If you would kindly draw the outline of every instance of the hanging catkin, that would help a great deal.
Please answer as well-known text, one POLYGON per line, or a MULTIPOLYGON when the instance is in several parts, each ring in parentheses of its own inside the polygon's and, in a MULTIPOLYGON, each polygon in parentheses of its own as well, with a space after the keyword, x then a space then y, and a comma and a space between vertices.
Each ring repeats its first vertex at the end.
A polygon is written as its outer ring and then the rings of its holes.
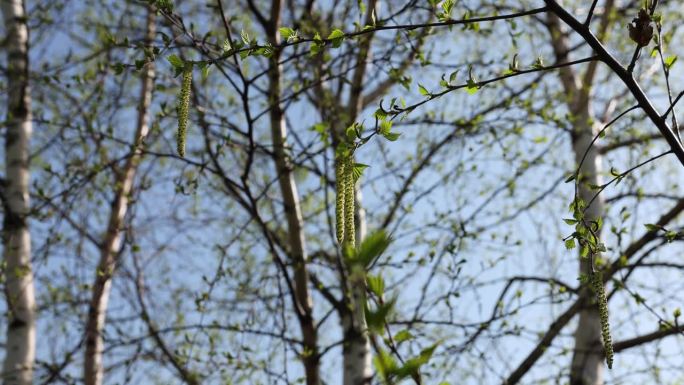
POLYGON ((345 216, 346 188, 346 184, 345 165, 346 161, 345 157, 341 155, 337 155, 335 160, 336 194, 336 233, 338 244, 342 245, 344 241, 345 229, 345 216))
POLYGON ((190 96, 192 81, 192 65, 187 64, 183 72, 182 83, 178 99, 178 104, 177 108, 178 118, 177 141, 177 151, 180 157, 184 157, 185 153, 186 136, 189 113, 190 96))
POLYGON ((608 307, 607 298, 603 281, 602 272, 595 272, 591 274, 591 285, 596 294, 597 304, 598 306, 603 343, 606 360, 609 369, 612 369, 613 359, 614 354, 608 316, 608 307))
POLYGON ((355 187, 353 171, 354 171, 354 166, 353 155, 349 154, 344 159, 345 163, 344 170, 345 187, 344 218, 344 231, 345 243, 355 247, 355 224, 354 220, 355 196, 354 187, 355 187))

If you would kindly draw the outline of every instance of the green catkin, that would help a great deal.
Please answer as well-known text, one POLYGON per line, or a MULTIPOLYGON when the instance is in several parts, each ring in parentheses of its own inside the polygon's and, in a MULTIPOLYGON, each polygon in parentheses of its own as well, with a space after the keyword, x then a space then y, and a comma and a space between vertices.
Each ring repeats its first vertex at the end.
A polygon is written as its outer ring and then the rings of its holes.
POLYGON ((591 274, 591 285, 596 294, 597 303, 599 311, 600 322, 602 331, 602 336, 605 355, 607 364, 609 369, 612 369, 613 359, 614 354, 608 316, 608 306, 605 288, 603 282, 602 272, 595 272, 591 274))
POLYGON ((184 157, 185 153, 186 136, 189 113, 190 96, 192 81, 192 66, 186 64, 185 70, 184 68, 181 89, 178 98, 178 104, 177 108, 178 116, 177 143, 177 151, 180 157, 184 157))
POLYGON ((335 162, 336 192, 336 232, 338 244, 342 245, 344 241, 345 229, 345 216, 346 188, 346 182, 345 167, 346 159, 342 156, 337 155, 335 162))
POLYGON ((355 186, 353 173, 354 167, 353 156, 350 154, 344 158, 345 165, 344 168, 344 178, 345 180, 344 185, 345 189, 344 200, 344 232, 345 242, 353 247, 355 246, 355 224, 354 220, 355 196, 354 188, 355 186))

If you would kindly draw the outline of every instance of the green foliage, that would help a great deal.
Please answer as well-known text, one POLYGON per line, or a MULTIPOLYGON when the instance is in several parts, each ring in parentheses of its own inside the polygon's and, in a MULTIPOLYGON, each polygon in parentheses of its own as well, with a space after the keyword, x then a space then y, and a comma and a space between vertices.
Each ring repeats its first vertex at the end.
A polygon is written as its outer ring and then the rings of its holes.
POLYGON ((571 239, 567 239, 565 242, 565 246, 567 250, 575 248, 575 241, 572 237, 571 239))
POLYGON ((389 315, 393 310, 395 303, 394 299, 385 303, 381 303, 374 309, 367 307, 365 309, 365 314, 367 326, 369 330, 374 333, 378 333, 383 331, 389 315))
POLYGON ((279 32, 282 38, 283 39, 289 42, 290 41, 296 41, 297 39, 297 31, 291 28, 287 27, 281 27, 280 29, 279 27, 279 32))
POLYGON ((313 36, 313 41, 310 46, 310 52, 309 56, 313 57, 320 53, 325 44, 322 39, 319 33, 318 32, 313 36))
POLYGON ((169 13, 173 11, 174 6, 172 0, 148 0, 149 3, 153 5, 158 9, 161 11, 169 13))
POLYGON ((672 68, 672 67, 676 62, 678 58, 676 55, 672 55, 670 56, 669 56, 664 59, 664 63, 666 67, 668 70, 672 68))
POLYGON ((536 58, 536 59, 532 66, 533 70, 534 69, 540 70, 544 68, 544 62, 543 57, 540 56, 536 58))
POLYGON ((409 377, 419 378, 420 367, 428 363, 437 347, 438 343, 423 349, 417 356, 407 359, 402 366, 391 354, 381 348, 378 354, 374 359, 374 364, 384 384, 392 384, 397 383, 409 377))
POLYGON ((479 90, 480 86, 479 87, 478 82, 473 73, 473 68, 471 67, 469 68, 469 72, 468 79, 466 85, 466 91, 471 95, 475 94, 479 90))
POLYGON ((360 135, 360 132, 363 128, 363 126, 358 123, 354 123, 345 130, 345 133, 346 139, 349 143, 353 143, 360 135))
POLYGON ((393 338, 393 339, 396 344, 400 344, 403 342, 411 340, 415 338, 415 336, 407 329, 403 329, 395 334, 393 338))
POLYGON ((418 85, 419 91, 421 95, 425 96, 429 96, 431 95, 430 93, 423 85, 419 84, 418 85))
POLYGON ((241 38, 242 41, 244 45, 249 45, 251 44, 251 40, 249 35, 248 32, 243 29, 240 34, 241 38))
POLYGON ((663 229, 662 226, 656 225, 658 224, 654 224, 646 223, 648 224, 644 224, 644 225, 649 232, 656 232, 659 230, 663 229))
MULTIPOLYGON (((395 141, 399 138, 401 134, 391 131, 392 125, 392 121, 387 119, 387 113, 381 109, 377 109, 374 115, 379 121, 377 132, 381 135, 386 139, 390 141, 395 141)), ((393 107, 395 100, 393 100, 390 107, 393 107)))
POLYGON ((344 32, 338 29, 334 29, 328 37, 328 40, 330 40, 333 47, 336 48, 340 47, 342 43, 344 40, 344 32))
POLYGON ((378 257, 384 252, 391 242, 391 238, 386 234, 384 230, 380 230, 370 234, 363 239, 356 252, 353 259, 365 267, 369 266, 378 257))
POLYGON ((444 0, 441 5, 441 12, 437 12, 437 16, 438 20, 442 21, 446 21, 451 20, 451 13, 454 5, 454 1, 452 0, 444 0))
POLYGON ((367 275, 367 282, 369 290, 379 298, 383 297, 385 289, 385 284, 384 280, 381 275, 367 275))
POLYGON ((359 180, 363 174, 364 170, 369 167, 368 165, 360 163, 355 163, 354 162, 352 171, 353 181, 355 182, 359 180))
POLYGON ((670 230, 660 225, 648 223, 644 225, 649 232, 660 232, 664 233, 664 237, 668 243, 669 243, 680 237, 682 233, 676 231, 670 230))
POLYGON ((185 71, 186 64, 181 58, 176 55, 171 55, 167 57, 167 62, 168 60, 171 65, 174 70, 174 76, 177 76, 185 71))

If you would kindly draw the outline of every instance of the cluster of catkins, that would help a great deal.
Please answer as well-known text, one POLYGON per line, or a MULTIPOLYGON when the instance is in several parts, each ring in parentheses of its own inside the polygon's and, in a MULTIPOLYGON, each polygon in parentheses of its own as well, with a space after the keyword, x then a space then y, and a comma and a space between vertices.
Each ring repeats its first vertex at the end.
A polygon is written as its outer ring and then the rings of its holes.
POLYGON ((336 160, 336 232, 338 243, 342 245, 346 244, 355 245, 354 203, 354 174, 353 176, 354 164, 352 154, 338 154, 336 160))
POLYGON ((192 81, 192 67, 186 64, 186 67, 183 71, 182 83, 178 99, 177 111, 178 117, 177 142, 177 151, 180 157, 184 157, 185 151, 186 136, 189 113, 190 97, 192 81))
POLYGON ((591 275, 591 285, 596 295, 597 303, 598 307, 605 355, 608 368, 612 368, 614 354, 608 316, 608 305, 605 287, 603 283, 603 276, 601 272, 593 272, 591 275))

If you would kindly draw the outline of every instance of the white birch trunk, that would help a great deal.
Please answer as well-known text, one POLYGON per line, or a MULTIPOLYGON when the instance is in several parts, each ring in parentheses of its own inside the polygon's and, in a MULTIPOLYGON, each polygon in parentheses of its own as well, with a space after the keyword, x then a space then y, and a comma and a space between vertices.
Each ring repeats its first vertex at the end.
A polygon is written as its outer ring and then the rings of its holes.
POLYGON ((30 203, 29 198, 29 143, 32 130, 31 100, 29 82, 28 53, 29 41, 25 4, 20 0, 2 0, 1 8, 7 33, 8 73, 8 103, 7 128, 5 142, 6 185, 4 191, 4 209, 3 234, 4 260, 6 264, 5 289, 8 312, 8 324, 5 356, 2 375, 3 385, 28 385, 32 383, 36 336, 35 323, 35 303, 33 275, 31 265, 31 243, 28 221, 30 203))
MULTIPOLYGON (((574 129, 572 135, 572 143, 576 166, 580 163, 587 152, 583 165, 579 172, 581 182, 578 191, 579 197, 587 204, 596 193, 588 186, 602 184, 600 175, 602 164, 601 157, 596 148, 589 148, 596 132, 591 122, 590 90, 596 73, 596 63, 590 63, 582 78, 570 67, 559 69, 559 76, 565 91, 574 122, 574 129)), ((598 310, 595 305, 589 305, 579 313, 578 326, 574 336, 575 343, 570 372, 570 385, 603 385, 603 350, 601 342, 601 330, 598 310)), ((548 25, 557 62, 568 61, 570 42, 567 36, 563 35, 560 21, 556 15, 548 13, 548 25)), ((605 209, 605 203, 602 196, 598 196, 584 214, 588 221, 603 217, 605 209)), ((579 273, 588 275, 592 269, 592 258, 579 259, 579 273)), ((608 19, 603 19, 599 28, 599 36, 604 36, 609 24, 608 19)), ((605 5, 608 12, 613 8, 614 0, 608 0, 605 5)))
MULTIPOLYGON (((304 351, 302 357, 307 385, 320 385, 320 359, 317 345, 318 339, 317 329, 313 316, 313 302, 308 285, 309 277, 307 269, 308 258, 306 248, 306 242, 300 200, 293 172, 293 166, 287 141, 287 129, 284 112, 279 101, 281 97, 281 78, 282 68, 278 63, 281 53, 277 51, 271 59, 269 74, 269 99, 272 104, 269 114, 273 144, 275 168, 283 201, 288 233, 287 243, 289 247, 289 257, 293 263, 294 275, 294 283, 295 311, 297 315, 302 335, 304 351)), ((281 42, 278 30, 280 22, 280 11, 282 4, 282 0, 277 0, 272 2, 271 17, 271 29, 268 37, 275 46, 281 42)))
MULTIPOLYGON (((373 375, 372 364, 372 355, 370 343, 370 338, 365 318, 366 296, 366 285, 365 272, 352 270, 348 272, 349 303, 351 310, 342 315, 342 323, 344 335, 343 358, 343 385, 361 385, 370 384, 373 375)), ((357 66, 352 77, 348 109, 348 125, 354 122, 363 108, 363 86, 367 65, 372 55, 371 50, 372 35, 361 42, 356 60, 357 66)), ((362 202, 361 184, 359 180, 354 187, 356 241, 361 242, 365 237, 367 232, 366 215, 362 202)), ((369 0, 366 18, 366 24, 371 25, 374 13, 378 11, 379 5, 377 0, 369 0)), ((340 133, 342 138, 346 127, 342 127, 340 133)))
MULTIPOLYGON (((345 312, 342 316, 342 325, 344 334, 343 357, 343 385, 363 385, 370 384, 373 374, 370 338, 365 318, 366 294, 367 286, 365 278, 365 272, 361 270, 359 266, 352 266, 348 272, 349 304, 352 310, 345 312)), ((355 186, 355 237, 358 243, 366 237, 366 223, 365 210, 361 207, 362 199, 359 182, 355 186)))
MULTIPOLYGON (((580 312, 578 326, 574 336, 575 344, 571 367, 571 385, 603 385, 604 358, 601 337, 601 329, 598 310, 596 306, 592 304, 580 312)), ((600 175, 602 161, 597 149, 593 147, 588 151, 580 172, 581 182, 579 186, 579 195, 581 199, 588 203, 596 193, 588 185, 601 185, 601 179, 600 175)), ((593 138, 596 133, 589 121, 588 101, 584 101, 585 105, 578 108, 575 136, 573 140, 573 148, 577 165, 581 161, 593 138)), ((599 195, 585 213, 587 221, 595 220, 604 216, 605 204, 603 197, 599 195)), ((580 274, 590 275, 591 270, 591 258, 580 258, 579 267, 580 274)))
MULTIPOLYGON (((86 323, 84 369, 84 384, 89 385, 99 385, 103 383, 104 372, 103 359, 104 343, 102 335, 106 320, 106 314, 111 288, 113 274, 117 266, 117 254, 120 248, 121 240, 121 233, 127 211, 129 207, 129 197, 132 191, 134 180, 138 165, 141 159, 143 142, 149 131, 149 111, 154 80, 154 69, 153 62, 148 62, 145 66, 141 80, 141 90, 136 130, 133 141, 135 147, 120 174, 117 175, 115 183, 115 196, 113 202, 108 224, 100 252, 100 257, 92 288, 92 295, 86 323)), ((149 45, 153 40, 155 35, 155 10, 148 9, 146 39, 149 45)))

